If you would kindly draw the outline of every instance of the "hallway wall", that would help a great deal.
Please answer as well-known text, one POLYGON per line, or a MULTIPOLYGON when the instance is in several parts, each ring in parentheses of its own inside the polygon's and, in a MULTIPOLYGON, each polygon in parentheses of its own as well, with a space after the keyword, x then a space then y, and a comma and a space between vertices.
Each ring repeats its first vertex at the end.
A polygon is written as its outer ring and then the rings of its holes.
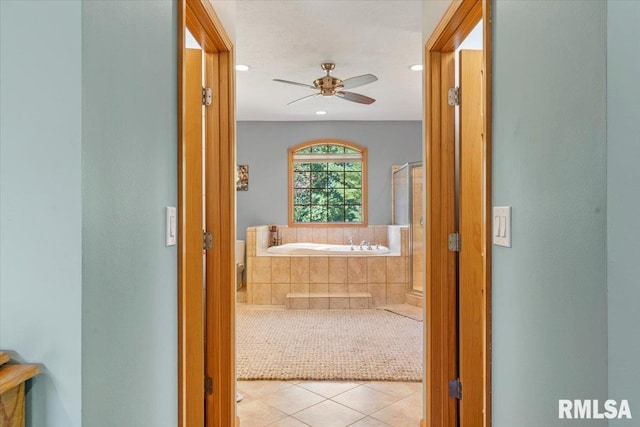
MULTIPOLYGON (((637 163, 640 158, 640 85, 637 80, 640 75, 640 53, 636 45, 640 35, 640 28, 637 24, 640 19, 640 1, 607 1, 608 38, 607 47, 607 164, 608 296, 609 368, 609 396, 613 399, 628 399, 634 418, 640 417, 640 388, 637 381, 640 376, 640 336, 636 329, 638 322, 638 303, 640 299, 640 230, 638 223, 640 216, 640 170, 637 163)), ((611 420, 610 427, 627 426, 632 422, 623 420, 611 420)))
POLYGON ((83 117, 82 140, 83 288, 82 310, 83 320, 82 384, 83 402, 83 425, 93 427, 131 426, 170 427, 177 425, 177 247, 164 247, 165 206, 177 206, 177 7, 176 2, 160 1, 143 2, 86 1, 82 3, 82 97, 83 117))
POLYGON ((81 134, 81 10, 79 2, 58 1, 0 2, 0 237, 0 349, 17 351, 12 357, 23 362, 41 363, 41 372, 27 387, 27 427, 79 427, 81 423, 81 194, 80 184, 81 164, 80 154, 81 134))
MULTIPOLYGON (((494 1, 493 152, 493 206, 512 206, 512 248, 493 247, 492 410, 494 427, 520 426, 527 427, 566 425, 558 417, 558 399, 604 399, 607 395, 606 177, 606 3, 586 1, 494 1)), ((580 425, 605 426, 607 420, 593 420, 580 425)))

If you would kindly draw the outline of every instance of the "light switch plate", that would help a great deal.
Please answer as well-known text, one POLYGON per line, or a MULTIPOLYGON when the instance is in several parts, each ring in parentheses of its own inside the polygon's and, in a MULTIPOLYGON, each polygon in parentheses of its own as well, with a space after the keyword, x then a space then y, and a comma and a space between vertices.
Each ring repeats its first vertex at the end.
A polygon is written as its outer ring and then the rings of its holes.
POLYGON ((492 232, 493 240, 493 244, 498 246, 511 247, 511 207, 493 207, 493 228, 492 232))
POLYGON ((176 245, 177 239, 177 222, 176 207, 166 207, 166 246, 172 246, 176 245))

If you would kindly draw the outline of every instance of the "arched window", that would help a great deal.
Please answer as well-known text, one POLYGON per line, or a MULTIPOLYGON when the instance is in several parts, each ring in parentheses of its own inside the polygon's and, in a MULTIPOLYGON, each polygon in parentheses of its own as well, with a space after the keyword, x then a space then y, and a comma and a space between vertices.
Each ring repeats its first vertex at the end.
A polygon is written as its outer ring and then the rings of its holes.
POLYGON ((367 224, 367 201, 366 185, 367 181, 366 148, 346 141, 333 140, 316 140, 303 143, 289 149, 289 225, 318 225, 335 224, 363 226, 367 224))

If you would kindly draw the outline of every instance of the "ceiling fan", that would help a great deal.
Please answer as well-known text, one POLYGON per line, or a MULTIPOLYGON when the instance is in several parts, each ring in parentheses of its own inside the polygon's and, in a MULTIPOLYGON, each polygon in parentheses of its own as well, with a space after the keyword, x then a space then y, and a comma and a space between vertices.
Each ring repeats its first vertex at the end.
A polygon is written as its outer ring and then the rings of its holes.
POLYGON ((330 73, 335 67, 335 63, 322 63, 321 67, 327 74, 314 80, 312 85, 279 79, 273 79, 274 81, 289 84, 306 87, 312 89, 320 90, 314 94, 303 97, 290 102, 286 105, 289 105, 319 96, 326 96, 324 97, 336 96, 345 100, 363 104, 371 104, 376 101, 374 99, 357 93, 344 91, 343 89, 350 89, 368 84, 378 80, 377 77, 371 74, 366 74, 349 78, 344 80, 331 76, 330 73))

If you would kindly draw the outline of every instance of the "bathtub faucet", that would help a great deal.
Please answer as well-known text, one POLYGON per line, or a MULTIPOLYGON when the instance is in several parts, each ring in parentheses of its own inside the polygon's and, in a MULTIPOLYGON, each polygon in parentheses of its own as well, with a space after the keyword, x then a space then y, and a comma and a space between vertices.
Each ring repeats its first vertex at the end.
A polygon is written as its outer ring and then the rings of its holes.
POLYGON ((353 240, 351 236, 348 236, 348 241, 350 245, 350 250, 353 251, 354 251, 353 240))
POLYGON ((363 245, 367 245, 367 250, 372 250, 372 247, 370 242, 363 240, 360 244, 360 249, 361 251, 364 250, 363 247, 363 245))

